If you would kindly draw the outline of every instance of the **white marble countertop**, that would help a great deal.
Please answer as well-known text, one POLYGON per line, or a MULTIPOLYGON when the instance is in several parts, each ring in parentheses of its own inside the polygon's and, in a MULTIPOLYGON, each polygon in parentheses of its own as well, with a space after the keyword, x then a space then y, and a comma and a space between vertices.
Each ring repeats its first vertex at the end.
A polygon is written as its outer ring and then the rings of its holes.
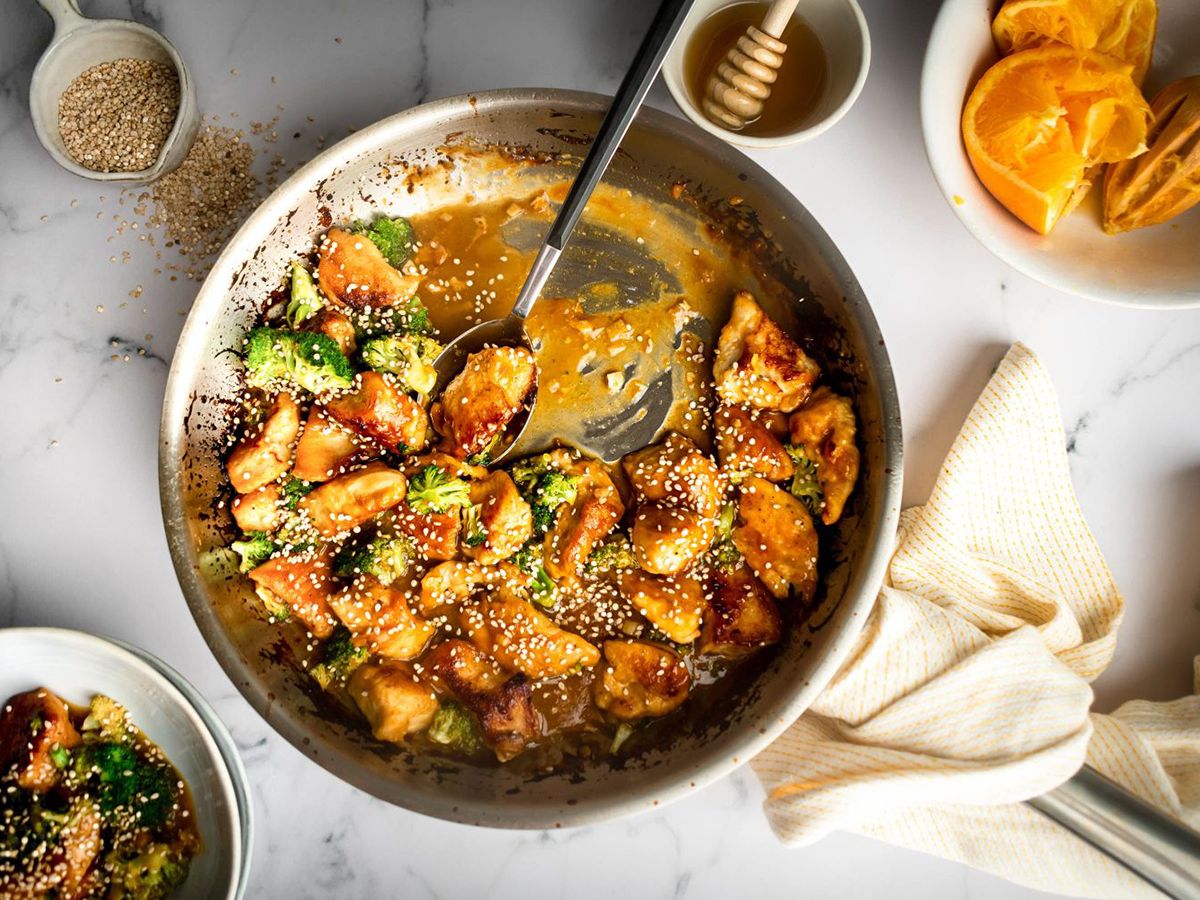
MULTIPOLYGON (((555 833, 486 832, 427 819, 383 804, 337 781, 284 742, 246 705, 210 655, 181 599, 163 538, 157 495, 157 434, 166 367, 197 284, 152 273, 155 261, 132 232, 110 241, 116 194, 61 171, 38 146, 26 110, 30 72, 50 33, 49 19, 29 0, 4 0, 0 22, 0 626, 38 623, 119 635, 168 660, 207 695, 233 731, 252 779, 258 826, 251 897, 729 897, 752 885, 757 896, 1015 898, 1032 893, 958 865, 844 834, 802 851, 781 848, 760 815, 761 790, 747 769, 664 811, 612 825, 555 833)), ((937 0, 864 2, 874 41, 873 70, 860 101, 841 124, 811 144, 755 157, 803 200, 841 248, 872 301, 890 348, 902 401, 907 444, 906 503, 922 501, 959 423, 1007 345, 1021 339, 1042 356, 1058 386, 1081 504, 1129 602, 1115 661, 1095 686, 1101 710, 1133 697, 1166 699, 1188 692, 1200 637, 1200 312, 1155 313, 1100 306, 1043 288, 995 260, 958 224, 935 187, 920 144, 917 93, 920 59, 937 0)), ((277 151, 295 163, 313 156, 318 134, 329 140, 424 99, 495 87, 534 85, 612 91, 653 9, 649 0, 597 3, 557 0, 98 0, 83 5, 89 14, 135 18, 165 31, 191 65, 204 111, 245 124, 279 114, 277 151)), ((651 102, 672 108, 660 83, 651 102)))

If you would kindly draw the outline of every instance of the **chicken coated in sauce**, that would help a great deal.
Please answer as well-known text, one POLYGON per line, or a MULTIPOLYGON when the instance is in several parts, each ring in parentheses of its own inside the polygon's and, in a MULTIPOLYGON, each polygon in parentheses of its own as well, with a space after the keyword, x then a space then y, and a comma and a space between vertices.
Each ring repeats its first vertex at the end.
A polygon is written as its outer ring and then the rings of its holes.
POLYGON ((404 273, 392 267, 372 241, 365 236, 353 234, 338 228, 331 228, 319 246, 318 278, 321 289, 325 295, 340 305, 358 309, 401 305, 415 294, 422 280, 419 275, 404 273))
POLYGON ((526 348, 502 346, 487 348, 471 355, 463 369, 447 386, 440 398, 433 403, 430 412, 434 427, 442 437, 442 447, 447 453, 462 459, 484 450, 495 439, 501 435, 512 420, 525 406, 536 385, 536 366, 532 355, 526 348))
POLYGON ((763 478, 752 476, 740 485, 736 524, 733 530, 733 541, 757 576, 776 598, 785 598, 792 590, 803 603, 811 599, 817 582, 818 537, 810 514, 802 501, 763 478))
POLYGON ((357 668, 350 677, 347 687, 347 691, 367 720, 375 737, 384 741, 398 742, 428 727, 438 709, 437 695, 414 671, 411 666, 398 660, 385 659, 378 662, 369 662, 357 668))
POLYGON ((375 372, 363 372, 358 375, 355 388, 349 393, 337 397, 325 403, 325 409, 330 416, 362 437, 373 440, 392 453, 405 454, 421 449, 426 445, 428 437, 428 416, 424 408, 415 400, 404 393, 385 375, 375 372))
POLYGON ((751 294, 743 290, 735 296, 730 319, 722 331, 718 341, 714 371, 717 393, 725 403, 750 405, 757 408, 792 412, 807 400, 820 373, 819 367, 786 332, 767 316, 751 294))
POLYGON ((790 436, 794 444, 804 447, 810 459, 817 463, 816 478, 821 488, 823 503, 820 513, 824 524, 831 525, 840 519, 846 501, 856 485, 860 462, 860 453, 855 443, 856 421, 851 402, 823 387, 817 390, 806 405, 792 415, 789 421, 790 436))
POLYGON ((594 683, 593 695, 596 705, 617 719, 625 721, 666 715, 681 706, 688 697, 691 679, 686 666, 678 654, 666 647, 641 640, 611 640, 605 641, 599 679, 594 683))
POLYGON ((274 481, 287 473, 291 465, 292 451, 300 431, 299 410, 291 395, 281 392, 276 396, 264 421, 244 436, 229 455, 226 468, 230 482, 239 493, 248 493, 274 481))

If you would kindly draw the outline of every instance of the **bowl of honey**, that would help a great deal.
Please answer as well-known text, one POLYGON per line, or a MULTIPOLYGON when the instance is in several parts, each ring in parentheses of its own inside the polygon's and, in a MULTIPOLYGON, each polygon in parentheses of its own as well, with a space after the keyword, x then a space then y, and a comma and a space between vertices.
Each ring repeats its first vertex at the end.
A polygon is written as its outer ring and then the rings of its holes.
POLYGON ((835 124, 855 102, 866 80, 870 61, 870 39, 866 20, 856 0, 802 0, 778 39, 788 46, 760 115, 735 132, 709 119, 701 107, 710 76, 749 26, 760 26, 771 4, 762 0, 697 0, 683 25, 679 37, 663 67, 664 79, 674 100, 684 114, 703 129, 733 144, 756 148, 778 147, 809 140, 835 124))

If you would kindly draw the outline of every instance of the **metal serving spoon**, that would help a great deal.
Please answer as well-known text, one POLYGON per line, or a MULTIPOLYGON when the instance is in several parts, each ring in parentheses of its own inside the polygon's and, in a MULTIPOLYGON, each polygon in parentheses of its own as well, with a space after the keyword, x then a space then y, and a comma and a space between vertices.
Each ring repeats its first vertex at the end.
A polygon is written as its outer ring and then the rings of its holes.
MULTIPOLYGON (((648 92, 694 0, 664 0, 622 82, 573 183, 548 232, 510 314, 504 318, 480 323, 452 340, 433 363, 438 375, 434 394, 438 396, 465 365, 468 356, 488 346, 509 345, 533 349, 524 324, 568 242, 593 191, 600 181, 648 92)), ((629 409, 601 429, 594 429, 595 441, 583 448, 602 459, 613 460, 649 443, 660 429, 672 405, 671 377, 658 377, 629 409)), ((497 463, 519 445, 521 435, 530 421, 537 394, 508 446, 493 458, 497 463)))

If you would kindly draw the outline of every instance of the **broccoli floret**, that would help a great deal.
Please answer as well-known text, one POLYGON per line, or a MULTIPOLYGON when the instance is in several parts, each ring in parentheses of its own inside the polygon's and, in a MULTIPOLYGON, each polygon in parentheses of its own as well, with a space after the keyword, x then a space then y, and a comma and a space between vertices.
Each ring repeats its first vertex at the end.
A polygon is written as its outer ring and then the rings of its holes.
POLYGON ((443 346, 431 337, 413 333, 401 333, 369 339, 362 345, 361 353, 363 362, 373 370, 395 374, 405 388, 420 396, 426 396, 432 392, 437 382, 437 372, 433 365, 443 346))
POLYGON ((384 584, 390 584, 407 573, 412 564, 415 550, 412 540, 406 536, 389 537, 380 535, 363 545, 350 545, 343 549, 334 560, 333 566, 335 575, 348 578, 361 574, 371 575, 384 584))
POLYGON ((486 542, 488 535, 487 531, 481 519, 481 508, 479 504, 472 504, 463 508, 463 521, 462 526, 465 545, 471 547, 480 546, 486 542))
POLYGON ((291 296, 285 312, 285 320, 294 328, 298 328, 300 324, 325 306, 325 301, 318 292, 310 273, 299 261, 293 261, 291 271, 291 296))
POLYGON ((366 661, 369 655, 366 650, 353 644, 351 633, 344 626, 339 626, 324 644, 321 662, 311 668, 311 674, 324 691, 332 684, 343 684, 355 670, 366 661))
POLYGON ((296 332, 262 327, 252 330, 248 335, 245 361, 248 372, 248 381, 253 385, 262 387, 279 380, 289 381, 314 394, 351 387, 354 379, 353 369, 336 342, 326 335, 319 333, 296 332))
POLYGON ((352 233, 365 236, 373 242, 392 267, 399 268, 411 255, 414 238, 411 223, 403 217, 379 218, 372 222, 357 221, 352 224, 350 229, 352 233))
POLYGON ((240 556, 239 572, 248 573, 271 557, 276 549, 275 543, 268 534, 261 532, 251 532, 246 534, 244 540, 233 542, 229 548, 240 556))
POLYGON ((790 492, 802 501, 812 514, 816 515, 824 505, 823 492, 817 479, 817 462, 811 459, 803 446, 788 444, 785 449, 795 465, 795 472, 790 485, 790 492))
POLYGON ((127 855, 129 851, 114 850, 105 857, 105 868, 109 874, 109 884, 107 897, 125 900, 162 900, 167 897, 186 880, 189 868, 189 860, 179 855, 165 844, 155 843, 136 855, 127 855))
POLYGON ((574 502, 577 493, 578 477, 569 475, 551 466, 548 453, 519 462, 511 468, 510 474, 526 501, 530 503, 533 519, 534 535, 542 535, 549 531, 555 523, 558 510, 562 504, 574 502))
POLYGON ((550 506, 556 507, 564 503, 573 503, 577 493, 578 478, 553 469, 542 478, 537 491, 537 497, 540 502, 550 506))
POLYGON ((557 584, 544 568, 544 546, 542 541, 535 538, 529 541, 511 557, 510 561, 526 574, 532 576, 531 594, 530 599, 536 604, 545 608, 553 607, 557 599, 557 584))
POLYGON ((495 436, 484 449, 468 456, 466 461, 471 465, 480 466, 489 466, 492 462, 504 436, 502 432, 495 436))
POLYGON ((522 493, 527 499, 535 493, 542 477, 551 470, 549 454, 543 454, 522 460, 513 465, 510 470, 510 476, 522 493))
POLYGON ((732 535, 736 511, 734 504, 726 503, 723 507, 717 521, 717 537, 711 551, 711 559, 713 564, 722 571, 729 572, 735 570, 742 560, 742 555, 733 542, 732 535))
POLYGON ((621 722, 615 733, 609 749, 610 754, 617 754, 622 746, 634 732, 634 726, 628 722, 621 722))
POLYGON ((66 768, 70 764, 71 758, 70 751, 60 744, 56 743, 50 748, 49 755, 51 760, 56 768, 61 770, 66 768))
POLYGON ((282 484, 282 497, 284 506, 288 510, 295 510, 301 498, 309 493, 317 486, 315 483, 302 480, 290 474, 282 484))
POLYGON ((482 741, 479 730, 471 713, 459 704, 451 700, 446 700, 441 703, 427 732, 429 739, 459 752, 470 754, 480 751, 482 741))
POLYGON ((81 728, 86 735, 93 735, 103 740, 120 743, 128 740, 131 733, 131 725, 127 709, 111 698, 97 693, 91 700, 88 713, 81 728))
POLYGON ((544 608, 552 608, 557 603, 557 584, 546 571, 544 567, 539 565, 534 575, 530 598, 533 603, 544 608))
POLYGON ((628 537, 623 534, 616 534, 594 549, 588 558, 586 565, 587 573, 596 574, 616 569, 623 569, 636 568, 638 564, 635 557, 628 537))
POLYGON ((455 477, 450 477, 441 467, 434 465, 427 465, 414 475, 408 485, 406 499, 410 509, 419 514, 443 513, 456 506, 470 505, 469 486, 465 480, 455 477))
POLYGON ((173 778, 166 767, 152 763, 140 757, 129 744, 109 741, 101 741, 83 745, 75 754, 74 775, 81 783, 95 785, 97 803, 102 813, 107 817, 134 815, 141 827, 157 828, 165 823, 174 805, 173 778))

